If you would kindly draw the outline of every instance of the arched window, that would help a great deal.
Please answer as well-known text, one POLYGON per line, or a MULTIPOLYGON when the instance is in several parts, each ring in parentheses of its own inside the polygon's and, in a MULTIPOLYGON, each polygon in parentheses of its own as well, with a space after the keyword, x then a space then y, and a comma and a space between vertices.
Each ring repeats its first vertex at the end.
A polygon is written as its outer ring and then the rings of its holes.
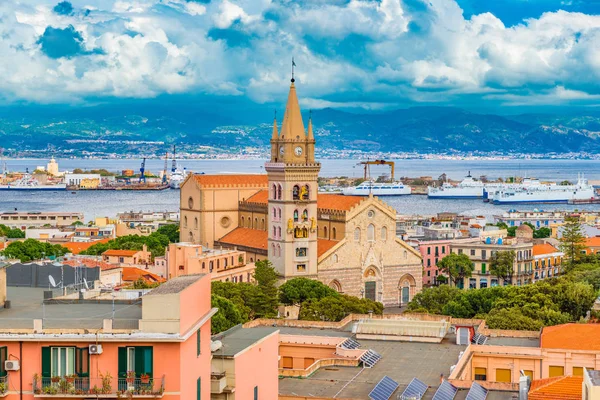
POLYGON ((302 214, 302 217, 303 221, 309 220, 308 219, 308 212, 305 208, 302 214))
POLYGON ((299 185, 294 185, 293 188, 293 200, 299 200, 300 198, 300 189, 299 185))
POLYGON ((277 256, 280 257, 281 255, 281 247, 278 243, 277 248, 277 256))
POLYGON ((407 259, 408 258, 408 254, 406 250, 404 252, 404 259, 407 259))
POLYGON ((251 218, 250 216, 247 220, 247 228, 251 228, 251 222, 252 224, 251 218))
POLYGON ((202 268, 204 271, 205 267, 205 262, 202 262, 202 268))
POLYGON ((228 265, 228 259, 226 258, 224 258, 224 267, 227 267, 228 265))
POLYGON ((281 227, 277 227, 277 237, 280 238, 281 238, 282 234, 281 236, 281 227))
POLYGON ((218 270, 220 267, 220 261, 218 258, 216 264, 218 270))
POLYGON ((367 230, 367 240, 371 242, 375 241, 375 228, 373 224, 369 224, 367 230))
POLYGON ((387 227, 385 226, 384 225, 381 229, 381 240, 386 241, 387 239, 387 227))
POLYGON ((278 208, 278 218, 281 219, 282 215, 282 213, 281 208, 278 208))
POLYGON ((332 240, 336 240, 336 229, 334 226, 332 229, 332 240))
POLYGON ((209 272, 212 272, 214 268, 214 263, 215 262, 211 261, 209 263, 209 272))
POLYGON ((188 219, 186 215, 184 218, 184 228, 187 228, 188 224, 188 219))
POLYGON ((361 239, 361 232, 360 228, 356 227, 354 233, 354 241, 359 242, 361 239))
POLYGON ((236 283, 237 283, 237 277, 234 276, 232 279, 233 282, 236 283))
POLYGON ((277 229, 274 225, 273 228, 273 238, 277 238, 277 229))
POLYGON ((245 227, 245 219, 243 215, 241 218, 241 227, 245 227))
POLYGON ((194 236, 193 232, 189 232, 189 240, 190 242, 194 242, 194 236))
POLYGON ((194 228, 197 229, 198 227, 198 219, 196 216, 194 219, 194 228))
POLYGON ((239 280, 239 282, 243 282, 243 275, 240 275, 239 280))
POLYGON ((265 221, 263 217, 261 220, 261 228, 259 229, 264 230, 265 230, 265 221))
POLYGON ((272 190, 271 197, 273 199, 277 199, 277 187, 274 183, 272 186, 272 190))
POLYGON ((253 228, 256 229, 258 229, 258 218, 255 218, 254 220, 254 224, 253 228))
POLYGON ((324 226, 323 231, 323 236, 326 240, 328 238, 327 234, 328 232, 327 228, 328 227, 324 226))
POLYGON ((272 252, 273 256, 277 256, 276 250, 276 246, 275 243, 272 243, 272 252))
POLYGON ((300 192, 301 200, 309 200, 310 196, 310 189, 309 185, 304 185, 300 192))
POLYGON ((250 258, 250 261, 251 263, 255 261, 254 260, 251 256, 250 258))
POLYGON ((333 256, 333 262, 336 263, 338 262, 338 256, 339 255, 335 254, 333 256))
POLYGON ((302 228, 302 237, 304 238, 308 238, 308 229, 306 228, 302 228))
POLYGON ((294 210, 293 215, 294 222, 298 222, 299 218, 299 215, 298 210, 294 210))
POLYGON ((277 209, 275 208, 273 208, 272 213, 273 220, 277 220, 277 209))
POLYGON ((278 184, 277 189, 277 199, 280 200, 282 199, 282 188, 281 184, 278 184))

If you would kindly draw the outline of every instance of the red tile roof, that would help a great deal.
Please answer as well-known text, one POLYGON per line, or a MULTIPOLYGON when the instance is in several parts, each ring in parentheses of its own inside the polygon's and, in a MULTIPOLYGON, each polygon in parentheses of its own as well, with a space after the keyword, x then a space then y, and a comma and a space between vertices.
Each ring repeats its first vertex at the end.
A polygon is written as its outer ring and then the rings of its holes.
POLYGON ((586 241, 586 246, 589 247, 600 247, 600 237, 596 236, 596 237, 587 238, 586 241))
POLYGON ((63 261, 63 264, 74 267, 79 266, 84 266, 89 268, 100 267, 102 271, 118 268, 120 266, 115 265, 89 258, 77 258, 63 261))
POLYGON ((268 190, 260 190, 246 200, 246 202, 253 203, 268 205, 268 195, 269 194, 268 190))
POLYGON ((333 210, 342 211, 348 211, 366 199, 365 197, 357 196, 349 196, 333 194, 317 194, 317 205, 319 209, 333 210))
POLYGON ((266 250, 268 242, 268 235, 267 231, 238 227, 217 241, 234 246, 243 246, 258 249, 266 250))
POLYGON ((114 256, 127 257, 131 257, 135 255, 141 251, 142 250, 122 250, 110 249, 102 253, 103 256, 114 256))
POLYGON ((582 397, 582 387, 583 377, 571 376, 562 376, 538 380, 532 382, 528 396, 529 400, 580 400, 582 397))
POLYGON ((239 185, 249 186, 268 187, 268 178, 266 174, 234 174, 208 175, 196 174, 192 176, 198 184, 202 186, 225 186, 230 185, 241 186, 239 185))
POLYGON ((585 324, 572 323, 547 327, 543 328, 540 343, 540 348, 548 348, 574 350, 591 350, 596 351, 600 350, 600 324, 585 324))
POLYGON ((535 244, 533 247, 533 256, 537 255, 550 254, 554 253, 559 252, 559 250, 555 248, 555 247, 548 243, 543 243, 545 244, 535 244))
POLYGON ((106 243, 111 239, 104 239, 100 240, 87 242, 71 242, 61 243, 62 246, 68 249, 71 253, 76 255, 92 246, 96 244, 102 243, 106 243))
POLYGON ((331 240, 323 239, 318 239, 317 242, 317 258, 321 257, 324 254, 337 244, 340 242, 331 240))
POLYGON ((122 267, 122 281, 127 282, 134 282, 140 278, 144 279, 147 283, 165 282, 166 280, 155 274, 151 272, 135 267, 122 267))

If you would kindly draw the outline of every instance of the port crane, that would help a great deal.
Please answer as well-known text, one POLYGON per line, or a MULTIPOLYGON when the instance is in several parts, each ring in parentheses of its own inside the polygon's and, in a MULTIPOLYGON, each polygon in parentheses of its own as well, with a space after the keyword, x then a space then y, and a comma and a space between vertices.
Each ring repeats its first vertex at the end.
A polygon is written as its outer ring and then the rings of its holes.
POLYGON ((162 182, 164 185, 167 184, 168 180, 167 176, 168 160, 168 153, 167 151, 165 158, 163 174, 162 178, 162 182))
POLYGON ((364 165, 364 179, 366 180, 368 179, 370 175, 370 171, 369 169, 370 165, 389 165, 391 170, 390 179, 393 183, 394 179, 395 168, 395 164, 393 161, 379 160, 375 160, 373 161, 363 161, 358 164, 360 165, 364 165))
POLYGON ((144 182, 144 184, 146 184, 145 169, 146 159, 144 156, 140 169, 140 175, 138 184, 139 183, 144 182))

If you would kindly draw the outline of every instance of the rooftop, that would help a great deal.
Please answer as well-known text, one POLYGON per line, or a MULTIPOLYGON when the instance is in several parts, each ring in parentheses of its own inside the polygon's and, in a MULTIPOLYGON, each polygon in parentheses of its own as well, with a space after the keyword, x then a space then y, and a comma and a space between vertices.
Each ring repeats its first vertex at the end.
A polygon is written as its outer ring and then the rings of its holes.
POLYGON ((581 400, 582 396, 582 386, 583 378, 575 376, 562 376, 538 380, 532 382, 528 396, 528 400, 581 400))
POLYGON ((121 267, 122 281, 127 282, 133 282, 141 278, 148 283, 156 283, 165 282, 165 279, 153 273, 143 269, 135 267, 121 267))
POLYGON ((130 257, 135 255, 141 251, 142 250, 118 250, 110 249, 102 253, 103 256, 117 256, 130 257))
POLYGON ((238 227, 218 240, 219 242, 236 246, 243 246, 258 249, 267 249, 268 239, 268 235, 267 231, 238 227))
POLYGON ((324 239, 317 239, 317 257, 320 257, 332 248, 337 244, 340 242, 331 240, 324 239))
POLYGON ((544 327, 541 334, 540 345, 541 348, 569 349, 570 350, 591 350, 595 351, 600 350, 600 324, 588 324, 571 323, 554 326, 544 327))
POLYGON ((548 243, 543 243, 545 244, 534 244, 533 249, 533 255, 539 255, 550 254, 559 252, 559 250, 555 248, 555 247, 548 243))
MULTIPOLYGON (((336 194, 329 194, 317 193, 317 208, 325 210, 348 211, 365 199, 365 197, 357 196, 348 196, 336 194)), ((246 202, 251 203, 264 204, 265 206, 268 202, 268 190, 259 190, 259 191, 247 199, 246 202)))
POLYGON ((99 268, 103 271, 119 268, 119 265, 110 264, 95 258, 85 258, 81 257, 66 260, 62 261, 62 265, 72 266, 70 267, 84 266, 90 268, 101 267, 99 268))
POLYGON ((159 295, 180 293, 188 287, 193 284, 204 276, 206 274, 195 274, 191 275, 186 275, 174 278, 159 286, 145 296, 155 295, 159 295))
POLYGON ((212 337, 213 341, 218 340, 222 342, 222 346, 220 350, 216 351, 213 355, 213 357, 232 357, 277 331, 279 329, 272 327, 265 327, 243 328, 239 325, 212 337))
POLYGON ((600 237, 596 236, 595 237, 591 237, 586 239, 586 246, 591 247, 600 247, 600 237))
POLYGON ((539 338, 531 338, 509 337, 488 337, 486 344, 489 345, 512 346, 523 347, 539 348, 540 342, 539 338))
POLYGON ((208 187, 212 186, 235 185, 240 185, 264 187, 268 186, 268 178, 266 174, 230 174, 214 175, 194 174, 193 177, 199 185, 208 187))
POLYGON ((600 386, 600 371, 596 370, 586 369, 586 371, 592 385, 595 386, 600 386))

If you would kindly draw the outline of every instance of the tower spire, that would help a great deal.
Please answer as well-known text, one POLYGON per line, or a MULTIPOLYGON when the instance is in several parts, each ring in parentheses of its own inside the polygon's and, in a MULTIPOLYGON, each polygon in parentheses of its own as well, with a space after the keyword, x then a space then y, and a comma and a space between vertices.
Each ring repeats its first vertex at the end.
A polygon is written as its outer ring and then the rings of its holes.
POLYGON ((291 80, 292 84, 293 83, 295 82, 294 73, 294 68, 296 65, 294 61, 294 59, 292 56, 292 62, 291 77, 292 75, 291 80))
POLYGON ((312 123, 312 110, 309 110, 309 115, 308 128, 308 132, 307 139, 310 140, 314 140, 313 126, 312 123))
POLYGON ((277 140, 279 137, 277 125, 276 114, 277 114, 275 109, 274 114, 274 118, 272 136, 272 140, 277 140))
POLYGON ((281 139, 291 139, 293 140, 297 138, 302 139, 306 138, 306 132, 304 127, 300 108, 295 88, 294 79, 292 78, 286 106, 286 108, 281 129, 281 139))

